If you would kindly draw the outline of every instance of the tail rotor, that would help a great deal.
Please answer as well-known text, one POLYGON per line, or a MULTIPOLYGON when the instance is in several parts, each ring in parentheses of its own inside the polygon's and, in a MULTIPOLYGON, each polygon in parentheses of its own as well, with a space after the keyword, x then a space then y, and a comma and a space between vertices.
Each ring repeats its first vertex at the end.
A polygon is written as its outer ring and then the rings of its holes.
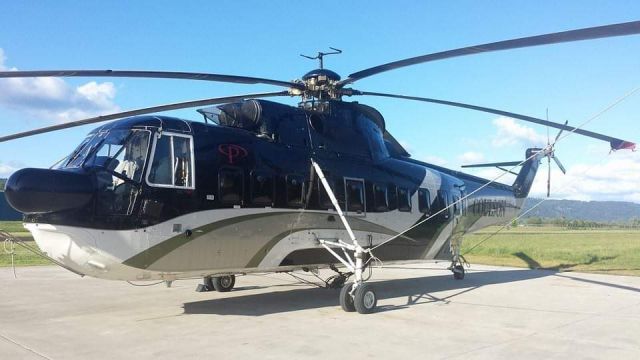
MULTIPOLYGON (((547 146, 542 150, 544 154, 547 158, 548 166, 547 189, 547 197, 550 197, 551 183, 551 160, 553 159, 556 164, 563 174, 566 174, 566 170, 560 161, 555 155, 555 145, 559 139, 564 130, 565 129, 561 129, 556 136, 553 142, 550 142, 549 133, 547 128, 547 146)), ((564 124, 565 126, 569 123, 566 120, 564 124)))

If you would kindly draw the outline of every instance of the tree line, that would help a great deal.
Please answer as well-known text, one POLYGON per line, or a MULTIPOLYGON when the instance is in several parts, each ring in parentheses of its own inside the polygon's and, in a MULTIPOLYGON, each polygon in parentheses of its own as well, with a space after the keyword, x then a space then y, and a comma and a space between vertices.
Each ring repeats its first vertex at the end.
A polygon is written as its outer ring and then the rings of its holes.
POLYGON ((640 218, 634 218, 625 222, 601 222, 584 220, 560 218, 553 218, 531 217, 526 219, 522 219, 518 222, 514 222, 512 225, 550 226, 562 227, 572 229, 594 229, 617 228, 627 228, 640 229, 640 218))

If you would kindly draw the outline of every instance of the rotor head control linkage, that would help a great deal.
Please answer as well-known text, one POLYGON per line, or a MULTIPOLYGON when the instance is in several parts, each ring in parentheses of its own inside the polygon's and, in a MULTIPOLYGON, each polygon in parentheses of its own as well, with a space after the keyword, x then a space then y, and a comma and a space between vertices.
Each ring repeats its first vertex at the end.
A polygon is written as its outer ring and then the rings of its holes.
POLYGON ((308 55, 300 54, 302 57, 313 60, 318 59, 319 61, 319 68, 321 69, 325 68, 323 66, 323 57, 327 55, 338 54, 342 53, 342 50, 336 48, 330 47, 329 48, 334 51, 330 52, 318 52, 316 56, 313 57, 308 55))

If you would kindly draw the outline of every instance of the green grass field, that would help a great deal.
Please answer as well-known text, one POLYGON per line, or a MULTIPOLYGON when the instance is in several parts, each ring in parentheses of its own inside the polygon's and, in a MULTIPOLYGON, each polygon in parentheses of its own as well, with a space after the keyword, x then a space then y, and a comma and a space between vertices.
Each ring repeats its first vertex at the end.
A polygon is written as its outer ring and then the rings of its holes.
POLYGON ((465 237, 462 252, 467 260, 471 263, 550 269, 566 271, 601 272, 605 273, 631 275, 640 275, 640 230, 621 230, 609 229, 587 230, 573 230, 557 227, 520 227, 504 230, 473 249, 473 247, 498 229, 491 227, 465 237))
MULTIPOLYGON (((17 244, 13 247, 14 255, 14 262, 16 266, 48 265, 52 263, 17 244)), ((34 249, 38 249, 29 232, 24 229, 20 221, 0 221, 0 230, 8 232, 14 237, 19 239, 24 240, 24 244, 34 249)), ((10 244, 6 243, 0 244, 0 267, 5 266, 11 266, 11 256, 7 251, 11 250, 10 244)))
MULTIPOLYGON (((588 230, 570 230, 558 227, 520 227, 504 230, 478 246, 473 248, 477 244, 499 228, 491 227, 465 237, 462 252, 467 260, 471 263, 536 268, 543 268, 567 271, 602 272, 608 273, 640 276, 640 230, 618 230, 610 229, 588 230)), ((19 246, 16 246, 14 260, 16 265, 21 266, 51 264, 47 261, 19 246)), ((29 233, 25 231, 20 222, 0 222, 0 229, 10 232, 16 237, 30 238, 29 233)), ((11 256, 5 253, 4 249, 0 249, 0 266, 11 266, 11 256)), ((37 248, 33 241, 24 242, 33 248, 37 248)))

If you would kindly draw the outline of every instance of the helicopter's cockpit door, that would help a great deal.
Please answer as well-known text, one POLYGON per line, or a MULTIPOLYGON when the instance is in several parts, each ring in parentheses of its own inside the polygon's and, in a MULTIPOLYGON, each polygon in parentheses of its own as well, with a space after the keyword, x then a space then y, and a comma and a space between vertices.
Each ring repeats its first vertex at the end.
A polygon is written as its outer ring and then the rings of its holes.
POLYGON ((153 144, 152 153, 146 179, 147 183, 154 187, 195 189, 195 178, 194 173, 195 163, 192 137, 188 135, 164 132, 156 136, 153 144))

